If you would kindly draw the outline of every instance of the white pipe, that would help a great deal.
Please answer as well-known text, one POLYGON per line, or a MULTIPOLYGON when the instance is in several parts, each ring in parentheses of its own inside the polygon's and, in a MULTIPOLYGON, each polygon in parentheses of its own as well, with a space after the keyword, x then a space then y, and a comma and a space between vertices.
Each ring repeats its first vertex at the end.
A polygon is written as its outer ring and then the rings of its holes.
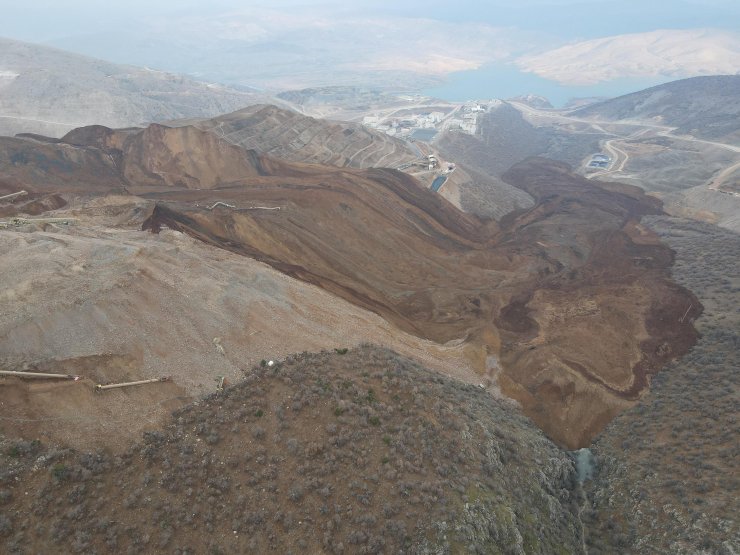
POLYGON ((15 376, 20 377, 39 378, 62 379, 72 379, 76 381, 80 379, 80 376, 65 374, 43 373, 30 372, 14 371, 0 371, 0 375, 15 376))
POLYGON ((227 207, 232 209, 236 209, 236 206, 228 204, 224 202, 218 201, 219 202, 215 202, 212 206, 208 207, 208 210, 212 210, 216 207, 218 206, 222 206, 227 207))
POLYGON ((129 382, 114 384, 103 385, 99 384, 95 386, 95 389, 99 391, 104 390, 147 384, 152 383, 169 381, 171 379, 168 377, 164 377, 160 378, 155 378, 144 380, 129 382))

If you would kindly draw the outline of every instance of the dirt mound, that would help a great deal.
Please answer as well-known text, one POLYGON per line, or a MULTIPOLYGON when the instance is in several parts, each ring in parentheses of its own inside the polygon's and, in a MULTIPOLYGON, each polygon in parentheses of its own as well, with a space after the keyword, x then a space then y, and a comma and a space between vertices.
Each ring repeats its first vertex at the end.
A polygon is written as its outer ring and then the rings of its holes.
MULTIPOLYGON (((0 201, 0 217, 5 218, 20 215, 24 215, 37 216, 47 212, 59 209, 67 205, 67 201, 60 195, 54 194, 44 194, 33 193, 17 197, 7 202, 0 201)), ((14 192, 19 189, 15 188, 14 192)))
POLYGON ((67 206, 67 201, 62 195, 53 193, 42 193, 25 191, 22 183, 14 179, 10 179, 6 180, 0 179, 0 197, 6 196, 10 196, 11 198, 0 199, 0 218, 7 220, 15 216, 37 216, 47 212, 57 210, 67 206), (20 192, 21 194, 17 196, 12 195, 20 192))
POLYGON ((212 188, 223 184, 241 181, 246 178, 262 174, 258 154, 228 144, 212 135, 191 127, 186 127, 173 129, 159 125, 151 125, 145 129, 129 136, 124 143, 122 172, 127 182, 138 187, 164 185, 193 189, 212 188))
POLYGON ((496 401, 479 388, 450 381, 386 350, 366 347, 348 352, 295 356, 274 366, 257 367, 246 374, 246 381, 177 412, 168 427, 144 435, 144 440, 119 456, 50 451, 28 442, 2 442, 0 481, 0 543, 7 553, 44 552, 51 548, 67 552, 287 553, 379 553, 484 552, 549 554, 581 552, 582 529, 578 520, 574 464, 508 403, 496 401))

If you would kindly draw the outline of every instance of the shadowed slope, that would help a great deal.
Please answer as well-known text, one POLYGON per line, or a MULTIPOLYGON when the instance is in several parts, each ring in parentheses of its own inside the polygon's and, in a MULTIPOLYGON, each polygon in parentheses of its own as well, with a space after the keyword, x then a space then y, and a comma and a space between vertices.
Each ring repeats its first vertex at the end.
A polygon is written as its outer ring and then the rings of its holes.
POLYGON ((589 117, 612 120, 649 120, 665 125, 677 127, 676 134, 688 134, 707 139, 736 144, 740 141, 740 75, 717 75, 697 77, 679 80, 597 103, 575 111, 573 115, 580 117, 589 117))

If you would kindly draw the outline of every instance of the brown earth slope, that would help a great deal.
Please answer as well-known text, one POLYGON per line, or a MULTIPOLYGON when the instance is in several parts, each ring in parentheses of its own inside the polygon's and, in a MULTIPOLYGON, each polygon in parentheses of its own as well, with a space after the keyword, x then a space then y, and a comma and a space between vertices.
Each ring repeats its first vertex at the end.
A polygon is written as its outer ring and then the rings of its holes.
POLYGON ((0 369, 82 375, 78 382, 0 379, 0 433, 12 438, 28 438, 85 449, 107 447, 118 450, 141 437, 141 432, 159 427, 174 407, 215 390, 219 375, 232 383, 241 378, 242 370, 264 359, 280 359, 292 353, 354 346, 367 341, 384 345, 443 373, 470 381, 477 377, 462 360, 463 345, 444 346, 404 333, 378 316, 306 283, 292 279, 257 261, 209 246, 172 230, 155 235, 139 230, 144 217, 152 210, 151 202, 130 196, 106 196, 87 201, 71 200, 61 213, 79 220, 75 226, 31 225, 0 231, 0 369), (169 375, 173 382, 95 393, 94 384, 137 380, 169 375))
MULTIPOLYGON (((428 152, 429 147, 416 145, 355 123, 317 119, 289 110, 270 105, 258 105, 210 119, 195 119, 170 122, 174 126, 190 125, 209 132, 233 144, 288 161, 356 168, 395 168, 410 162, 418 161, 423 152, 428 152)), ((456 171, 449 176, 440 194, 464 211, 498 219, 512 210, 532 206, 532 200, 525 192, 460 163, 465 158, 457 153, 451 160, 457 162, 456 171)), ((429 187, 437 173, 431 172, 420 177, 429 187)), ((413 172, 416 166, 406 171, 413 172)))
POLYGON ((156 124, 147 127, 115 130, 100 126, 88 126, 71 131, 60 140, 33 135, 20 135, 14 138, 0 136, 0 189, 9 191, 23 189, 33 194, 67 193, 97 195, 104 193, 135 193, 141 191, 180 189, 209 189, 227 184, 244 183, 246 179, 261 176, 316 174, 322 172, 320 167, 286 163, 228 143, 211 134, 192 127, 172 128, 156 124))
MULTIPOLYGON (((667 272, 673 254, 638 222, 642 215, 660 213, 660 204, 633 187, 593 182, 571 175, 565 165, 535 158, 514 167, 504 178, 533 197, 537 204, 504 217, 499 225, 464 214, 405 174, 388 169, 356 170, 282 162, 240 148, 191 127, 172 129, 154 125, 145 130, 82 129, 56 144, 25 141, 27 150, 38 146, 46 157, 90 157, 100 163, 98 192, 113 174, 122 188, 158 202, 144 228, 156 231, 165 226, 187 233, 203 241, 267 263, 286 274, 310 282, 361 307, 372 310, 409 333, 439 343, 464 343, 466 362, 522 404, 526 412, 556 440, 570 447, 583 446, 619 411, 635 402, 648 383, 647 376, 694 344, 695 333, 684 313, 691 304, 694 317, 701 306, 688 292, 670 283, 667 272), (207 209, 218 201, 231 205, 207 209)), ((45 175, 32 160, 5 170, 25 186, 51 192, 73 184, 74 163, 61 172, 50 164, 45 175)), ((97 172, 85 170, 92 180, 97 172)))

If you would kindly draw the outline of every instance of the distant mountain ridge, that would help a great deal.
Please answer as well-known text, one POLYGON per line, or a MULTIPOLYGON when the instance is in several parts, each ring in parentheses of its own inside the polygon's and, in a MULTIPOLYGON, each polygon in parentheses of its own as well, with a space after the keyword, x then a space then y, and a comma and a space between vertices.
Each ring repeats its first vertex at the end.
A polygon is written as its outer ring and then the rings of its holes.
POLYGON ((0 135, 12 135, 23 132, 58 137, 80 126, 98 124, 114 127, 123 127, 186 117, 209 117, 270 99, 265 95, 246 89, 239 89, 196 81, 183 76, 131 66, 116 64, 35 44, 0 38, 0 135))
POLYGON ((740 73, 740 34, 726 30, 706 28, 693 29, 658 29, 646 32, 622 34, 604 37, 568 44, 546 52, 520 57, 516 63, 524 70, 565 85, 589 85, 621 79, 668 79, 740 73))
POLYGON ((676 134, 688 134, 701 138, 736 143, 740 143, 740 75, 719 75, 717 76, 697 77, 679 80, 601 102, 573 111, 572 115, 583 117, 596 117, 613 120, 645 120, 650 119, 664 125, 677 127, 676 134))

